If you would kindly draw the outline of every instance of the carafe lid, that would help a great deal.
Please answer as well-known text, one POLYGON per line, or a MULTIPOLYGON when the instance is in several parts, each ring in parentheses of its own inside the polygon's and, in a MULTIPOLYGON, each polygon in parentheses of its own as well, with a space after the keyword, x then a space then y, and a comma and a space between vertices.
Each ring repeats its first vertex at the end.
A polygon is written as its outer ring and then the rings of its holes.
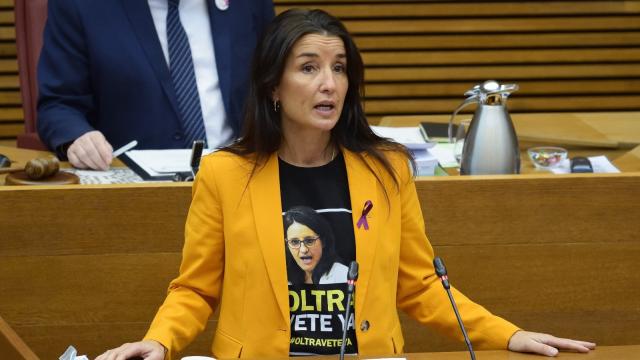
POLYGON ((484 104, 503 104, 511 93, 518 90, 519 86, 516 84, 500 84, 494 80, 489 80, 479 84, 475 85, 472 89, 466 92, 465 95, 471 98, 477 98, 479 103, 484 104))

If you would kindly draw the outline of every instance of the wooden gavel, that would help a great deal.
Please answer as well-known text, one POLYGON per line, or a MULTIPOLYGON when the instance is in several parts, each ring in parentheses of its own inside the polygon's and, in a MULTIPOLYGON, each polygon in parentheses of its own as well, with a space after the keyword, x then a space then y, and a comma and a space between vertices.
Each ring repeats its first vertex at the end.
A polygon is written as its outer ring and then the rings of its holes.
POLYGON ((60 165, 59 160, 55 157, 48 158, 36 158, 28 161, 23 169, 19 168, 0 168, 0 174, 11 173, 15 172, 24 171, 31 180, 37 180, 46 178, 55 175, 59 171, 60 165))

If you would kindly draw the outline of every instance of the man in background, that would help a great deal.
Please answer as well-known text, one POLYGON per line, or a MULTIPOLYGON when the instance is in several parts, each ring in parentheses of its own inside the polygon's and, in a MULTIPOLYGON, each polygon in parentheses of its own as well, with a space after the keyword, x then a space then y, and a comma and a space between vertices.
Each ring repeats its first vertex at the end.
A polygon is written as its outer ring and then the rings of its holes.
POLYGON ((95 1, 49 0, 47 21, 38 71, 39 94, 38 109, 38 133, 49 148, 78 168, 107 169, 112 161, 112 150, 137 139, 139 149, 190 148, 193 140, 204 139, 210 149, 227 144, 236 137, 240 129, 252 53, 264 29, 275 15, 271 0, 103 0, 95 1))

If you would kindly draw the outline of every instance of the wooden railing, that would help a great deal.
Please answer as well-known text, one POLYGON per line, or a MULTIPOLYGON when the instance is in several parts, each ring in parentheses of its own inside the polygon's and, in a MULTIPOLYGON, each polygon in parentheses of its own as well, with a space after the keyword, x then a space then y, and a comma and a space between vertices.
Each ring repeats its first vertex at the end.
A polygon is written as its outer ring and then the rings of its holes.
POLYGON ((3 360, 39 360, 37 356, 33 352, 15 332, 4 320, 0 315, 0 352, 3 360))

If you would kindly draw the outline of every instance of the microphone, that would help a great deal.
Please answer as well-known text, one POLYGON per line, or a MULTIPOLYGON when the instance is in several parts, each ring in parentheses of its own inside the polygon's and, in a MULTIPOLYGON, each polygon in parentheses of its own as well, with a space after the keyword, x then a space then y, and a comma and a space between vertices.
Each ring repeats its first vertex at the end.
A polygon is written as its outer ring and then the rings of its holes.
POLYGON ((194 179, 197 173, 198 172, 204 146, 204 140, 195 140, 193 143, 191 157, 190 164, 192 171, 192 176, 194 179))
POLYGON ((192 147, 190 163, 191 171, 181 172, 176 172, 173 176, 173 182, 183 182, 194 181, 196 175, 199 169, 200 164, 205 142, 202 140, 194 140, 192 147))
POLYGON ((342 340, 340 352, 340 360, 344 360, 344 356, 346 345, 346 337, 350 314, 350 306, 352 295, 355 289, 355 283, 358 277, 358 264, 356 261, 352 261, 350 264, 347 276, 347 282, 348 286, 347 293, 347 300, 343 328, 342 340))
POLYGON ((469 352, 472 360, 476 360, 472 345, 462 321, 455 302, 450 289, 450 284, 448 280, 447 271, 443 261, 440 257, 435 257, 433 261, 434 268, 437 275, 441 280, 443 286, 446 291, 449 298, 462 333, 469 352))
POLYGON ((353 260, 350 264, 347 276, 348 290, 349 293, 353 293, 355 286, 355 282, 357 281, 358 277, 358 273, 359 267, 357 262, 353 260))

